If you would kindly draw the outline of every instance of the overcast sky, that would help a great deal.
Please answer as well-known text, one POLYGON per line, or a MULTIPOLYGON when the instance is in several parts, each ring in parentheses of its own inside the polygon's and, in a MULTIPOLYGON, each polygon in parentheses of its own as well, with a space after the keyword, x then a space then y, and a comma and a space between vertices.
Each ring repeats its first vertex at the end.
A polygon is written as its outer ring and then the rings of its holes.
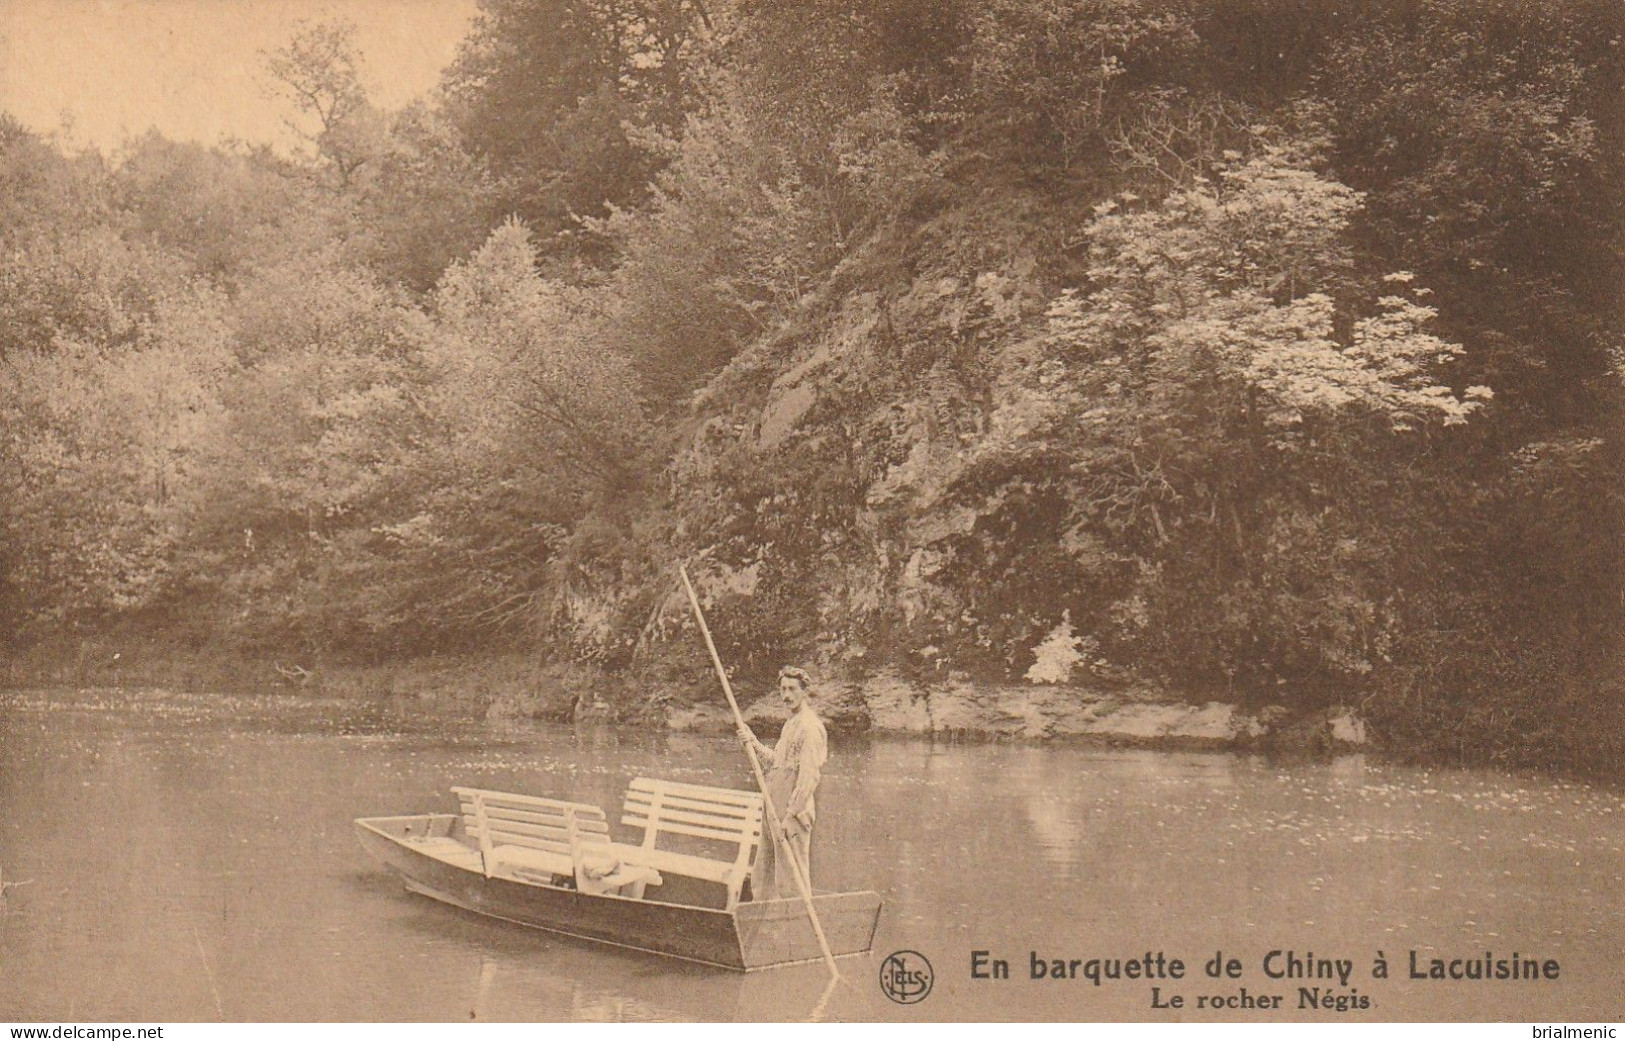
POLYGON ((265 97, 260 52, 287 42, 299 20, 341 15, 355 22, 375 102, 393 108, 434 87, 441 69, 451 61, 475 11, 475 0, 0 0, 0 107, 39 132, 58 129, 65 115, 73 122, 73 140, 107 149, 152 127, 173 138, 212 144, 230 135, 254 142, 286 143, 287 103, 265 97))

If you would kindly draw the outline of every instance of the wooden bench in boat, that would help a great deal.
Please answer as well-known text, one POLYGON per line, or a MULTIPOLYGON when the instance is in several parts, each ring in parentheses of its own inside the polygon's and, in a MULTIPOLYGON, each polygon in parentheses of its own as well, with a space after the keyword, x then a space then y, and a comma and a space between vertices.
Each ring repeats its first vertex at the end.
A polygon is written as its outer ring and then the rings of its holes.
POLYGON ((662 884, 654 867, 627 863, 613 851, 605 812, 596 806, 539 797, 455 786, 461 807, 465 832, 478 841, 483 873, 553 884, 560 878, 572 879, 579 891, 593 893, 619 892, 635 886, 640 897, 645 886, 662 884))
MULTIPOLYGON (((641 846, 614 844, 615 853, 627 864, 645 866, 661 872, 722 884, 726 889, 726 908, 731 910, 738 904, 763 828, 763 797, 757 793, 638 777, 630 783, 620 824, 644 828, 641 846), (722 851, 725 859, 662 847, 661 839, 672 835, 701 840, 722 851)), ((630 895, 643 896, 643 886, 633 885, 630 895)))

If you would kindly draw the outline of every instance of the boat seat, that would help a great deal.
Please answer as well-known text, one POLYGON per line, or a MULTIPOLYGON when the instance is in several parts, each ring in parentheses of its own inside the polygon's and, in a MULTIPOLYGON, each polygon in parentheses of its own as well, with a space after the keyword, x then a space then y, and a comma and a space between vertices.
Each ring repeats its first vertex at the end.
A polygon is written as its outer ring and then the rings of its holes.
POLYGON ((574 862, 568 853, 557 853, 513 845, 494 846, 490 853, 494 871, 504 868, 535 874, 543 874, 570 877, 574 875, 574 862))
POLYGON ((716 860, 703 856, 615 843, 610 847, 627 862, 645 865, 674 874, 722 883, 727 883, 735 872, 735 863, 716 860))
MULTIPOLYGON (((644 829, 641 845, 612 844, 613 852, 625 863, 720 884, 726 888, 726 909, 737 905, 762 833, 763 797, 758 793, 638 777, 630 783, 620 823, 644 829), (707 847, 707 852, 671 848, 675 838, 707 847)), ((633 895, 642 896, 640 887, 633 886, 633 895)))
POLYGON ((561 878, 573 880, 580 891, 596 893, 616 892, 631 886, 657 885, 662 881, 656 867, 625 864, 611 848, 605 811, 593 805, 511 793, 461 787, 451 789, 460 800, 466 834, 478 840, 484 873, 552 884, 561 878))

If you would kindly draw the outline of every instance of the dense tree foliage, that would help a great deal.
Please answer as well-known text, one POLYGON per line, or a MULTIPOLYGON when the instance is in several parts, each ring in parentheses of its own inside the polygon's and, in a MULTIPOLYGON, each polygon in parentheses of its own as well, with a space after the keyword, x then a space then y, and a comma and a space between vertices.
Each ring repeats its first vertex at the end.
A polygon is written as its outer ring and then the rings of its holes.
POLYGON ((0 119, 0 492, 5 501, 0 600, 14 643, 122 628, 306 663, 521 646, 654 686, 694 673, 669 604, 671 559, 693 557, 726 654, 747 679, 797 657, 834 674, 1159 684, 1179 694, 1360 707, 1393 744, 1534 760, 1625 720, 1625 318, 1618 289, 1625 274, 1625 14, 1606 0, 1172 3, 1137 0, 487 1, 438 98, 382 113, 367 100, 352 31, 340 23, 307 24, 266 65, 309 147, 294 158, 139 138, 114 156, 76 155, 0 119))
POLYGON ((583 236, 582 219, 604 217, 611 208, 635 204, 647 196, 650 175, 661 166, 663 143, 680 127, 691 98, 687 92, 690 66, 697 60, 709 17, 701 0, 483 0, 481 14, 445 81, 448 107, 470 147, 501 178, 503 203, 542 236, 553 258, 601 258, 601 247, 583 236))

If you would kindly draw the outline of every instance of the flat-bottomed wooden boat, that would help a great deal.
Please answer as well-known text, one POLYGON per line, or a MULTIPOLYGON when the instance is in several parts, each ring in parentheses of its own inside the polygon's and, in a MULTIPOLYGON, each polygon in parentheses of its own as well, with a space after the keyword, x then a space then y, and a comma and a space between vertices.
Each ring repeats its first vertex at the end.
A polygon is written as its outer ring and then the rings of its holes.
MULTIPOLYGON (((749 900, 749 871, 762 828, 761 795, 639 778, 629 791, 621 823, 644 829, 639 846, 611 841, 605 813, 592 805, 459 787, 460 812, 357 819, 355 823, 362 846, 413 891, 470 911, 564 935, 734 970, 750 971, 818 960, 822 956, 802 899, 749 900)), ((870 952, 881 906, 878 893, 866 892, 815 892, 811 898, 834 956, 870 952)))

